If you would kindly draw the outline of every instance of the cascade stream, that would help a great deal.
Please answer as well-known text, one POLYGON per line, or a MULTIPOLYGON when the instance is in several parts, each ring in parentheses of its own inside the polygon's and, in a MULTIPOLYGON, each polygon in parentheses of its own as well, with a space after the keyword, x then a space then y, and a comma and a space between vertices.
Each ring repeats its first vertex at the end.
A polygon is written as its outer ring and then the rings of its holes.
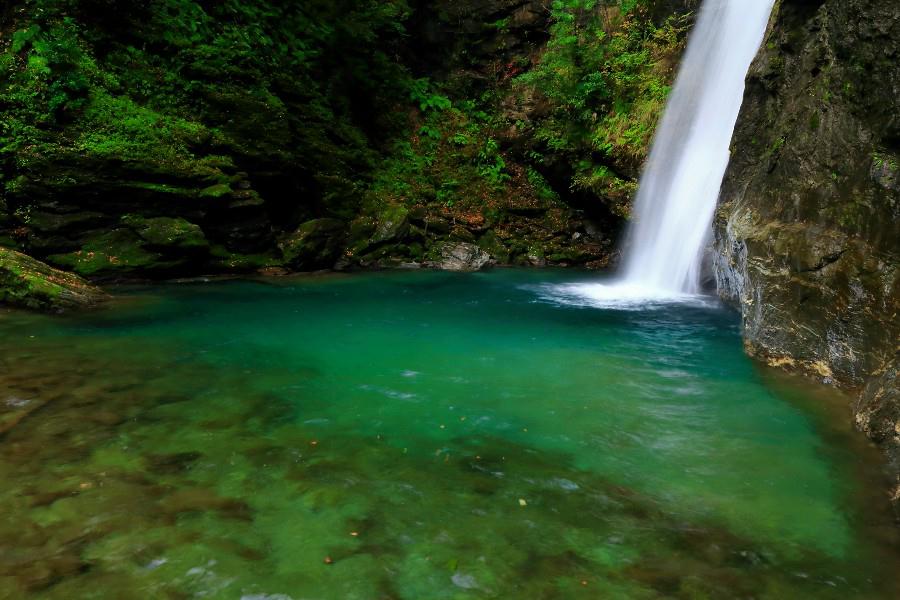
POLYGON ((632 297, 661 298, 699 292, 701 253, 708 238, 721 184, 729 159, 729 147, 743 99, 745 77, 761 43, 774 2, 770 0, 707 0, 703 3, 664 116, 657 132, 636 200, 634 222, 627 238, 623 280, 617 292, 632 297))

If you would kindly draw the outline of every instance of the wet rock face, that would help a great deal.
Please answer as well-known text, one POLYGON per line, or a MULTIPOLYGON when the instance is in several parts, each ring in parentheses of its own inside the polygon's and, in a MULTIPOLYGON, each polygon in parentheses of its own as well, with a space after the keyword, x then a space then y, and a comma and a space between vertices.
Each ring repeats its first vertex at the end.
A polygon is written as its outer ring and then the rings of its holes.
POLYGON ((108 297, 103 292, 75 275, 57 270, 41 262, 20 253, 0 247, 0 304, 35 310, 59 311, 96 305, 108 297))
MULTIPOLYGON (((716 276, 720 294, 741 307, 748 350, 773 364, 801 368, 846 387, 862 387, 870 377, 892 372, 900 331, 900 261, 900 190, 900 68, 900 3, 883 0, 785 0, 776 6, 768 34, 748 77, 746 96, 732 146, 732 160, 725 178, 716 221, 716 276)), ((896 393, 868 393, 856 408, 858 425, 900 455, 897 437, 883 435, 885 419, 897 426, 898 402, 896 393)), ((881 378, 881 389, 896 389, 896 377, 881 378)))
POLYGON ((863 391, 854 407, 856 424, 862 430, 868 432, 873 440, 889 449, 890 466, 893 478, 891 496, 898 519, 900 519, 900 388, 898 388, 898 374, 900 367, 895 361, 880 375, 872 379, 863 391))

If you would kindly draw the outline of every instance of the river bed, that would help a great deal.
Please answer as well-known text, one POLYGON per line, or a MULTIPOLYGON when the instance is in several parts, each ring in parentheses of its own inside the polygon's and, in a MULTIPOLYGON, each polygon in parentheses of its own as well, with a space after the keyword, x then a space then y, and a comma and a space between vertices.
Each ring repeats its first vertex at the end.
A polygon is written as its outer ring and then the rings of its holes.
POLYGON ((120 288, 113 306, 80 315, 46 316, 6 313, 0 320, 0 598, 442 599, 493 598, 896 598, 900 555, 887 504, 879 454, 849 427, 849 400, 833 390, 761 369, 743 354, 737 315, 711 300, 613 306, 580 301, 571 284, 595 283, 597 276, 564 271, 501 270, 475 274, 404 272, 120 288))

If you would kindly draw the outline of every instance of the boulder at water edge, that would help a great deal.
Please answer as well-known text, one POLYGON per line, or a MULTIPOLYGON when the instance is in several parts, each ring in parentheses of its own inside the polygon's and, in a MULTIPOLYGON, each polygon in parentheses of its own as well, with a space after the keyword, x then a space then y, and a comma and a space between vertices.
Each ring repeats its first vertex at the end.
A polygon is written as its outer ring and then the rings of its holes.
POLYGON ((477 271, 487 266, 491 263, 491 257, 484 251, 476 245, 469 243, 447 243, 441 247, 441 258, 438 264, 442 270, 464 272, 477 271))
POLYGON ((95 305, 105 300, 107 296, 103 291, 76 275, 61 271, 21 253, 0 246, 0 304, 35 310, 58 311, 95 305))

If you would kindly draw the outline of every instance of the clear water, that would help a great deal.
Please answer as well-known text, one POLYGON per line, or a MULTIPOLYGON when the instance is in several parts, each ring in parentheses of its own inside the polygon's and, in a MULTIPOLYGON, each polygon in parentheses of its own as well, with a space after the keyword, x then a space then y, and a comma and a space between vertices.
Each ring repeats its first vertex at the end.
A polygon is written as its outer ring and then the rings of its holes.
POLYGON ((676 293, 696 293, 699 288, 701 251, 711 232, 711 224, 724 174, 730 157, 729 147, 742 102, 747 72, 764 36, 774 0, 703 0, 673 91, 657 133, 635 203, 635 221, 629 236, 625 274, 626 285, 623 292, 633 296, 636 290, 651 297, 676 293))
POLYGON ((895 598, 900 563, 876 454, 849 430, 846 400, 796 380, 772 379, 743 357, 736 316, 714 305, 629 305, 625 311, 571 300, 570 287, 580 276, 568 272, 498 271, 486 274, 400 273, 182 285, 122 290, 126 298, 107 310, 68 318, 5 314, 0 327, 0 598, 466 599, 471 598, 895 598))

